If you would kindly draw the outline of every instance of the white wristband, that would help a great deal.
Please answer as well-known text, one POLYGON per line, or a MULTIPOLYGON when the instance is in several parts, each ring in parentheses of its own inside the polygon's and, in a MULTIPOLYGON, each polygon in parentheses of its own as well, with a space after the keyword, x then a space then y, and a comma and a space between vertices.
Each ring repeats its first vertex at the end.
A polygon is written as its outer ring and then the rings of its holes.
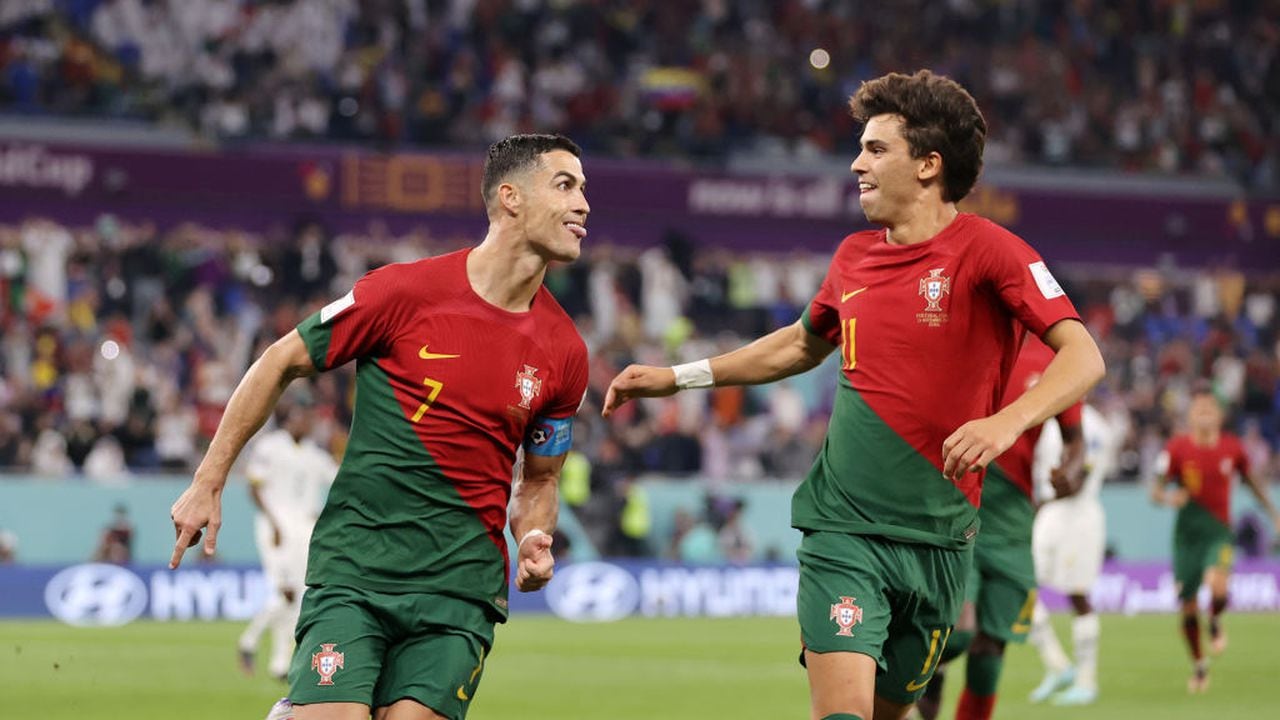
POLYGON ((534 528, 525 533, 523 537, 520 540, 517 546, 518 548, 523 545, 523 543, 531 537, 546 535, 546 533, 540 529, 534 528))
POLYGON ((671 367, 675 374, 676 386, 680 389, 703 388, 713 387, 714 383, 711 367, 708 359, 703 359, 694 362, 677 365, 671 367))

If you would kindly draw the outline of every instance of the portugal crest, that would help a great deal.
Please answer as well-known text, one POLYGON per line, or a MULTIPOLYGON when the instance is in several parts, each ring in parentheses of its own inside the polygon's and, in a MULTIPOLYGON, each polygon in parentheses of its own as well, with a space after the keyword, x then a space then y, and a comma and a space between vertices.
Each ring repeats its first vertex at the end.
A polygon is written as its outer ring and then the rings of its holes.
POLYGON ((519 406, 524 409, 531 409, 531 402, 539 395, 543 381, 535 375, 538 369, 525 364, 522 371, 516 373, 515 380, 515 388, 519 391, 521 398, 519 406))
POLYGON ((830 619, 835 621, 839 627, 836 636, 853 637, 852 628, 861 622, 863 617, 863 610, 853 602, 856 598, 842 595, 839 603, 831 605, 830 614, 830 619))
POLYGON ((935 268, 929 270, 929 275, 919 280, 918 294, 926 300, 926 308, 917 314, 917 321, 933 327, 937 327, 947 320, 947 313, 943 308, 941 304, 943 298, 950 294, 951 284, 951 278, 941 274, 945 268, 935 268))
POLYGON ((320 674, 319 686, 334 686, 333 676, 338 670, 344 667, 344 653, 334 651, 336 644, 321 644, 321 652, 312 654, 311 668, 320 674))

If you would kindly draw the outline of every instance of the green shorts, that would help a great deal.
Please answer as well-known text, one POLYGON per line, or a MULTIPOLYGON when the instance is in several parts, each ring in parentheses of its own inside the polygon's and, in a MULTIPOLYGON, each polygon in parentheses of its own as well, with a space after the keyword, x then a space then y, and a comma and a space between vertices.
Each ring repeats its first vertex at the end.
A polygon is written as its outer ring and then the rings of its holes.
POLYGON ((859 652, 875 659, 878 667, 876 693, 893 702, 907 704, 918 699, 933 674, 964 599, 964 584, 972 559, 972 549, 951 550, 890 540, 882 537, 828 532, 806 532, 797 554, 800 561, 798 614, 804 648, 813 652, 859 652))
POLYGON ((1031 546, 1000 544, 993 547, 990 539, 984 544, 984 536, 980 535, 975 548, 975 558, 970 572, 966 589, 966 600, 974 603, 978 628, 983 634, 1007 642, 1024 643, 1029 631, 1037 594, 1031 546))
POLYGON ((464 718, 482 674, 485 659, 492 645, 494 627, 483 606, 456 598, 424 593, 384 593, 339 586, 307 587, 296 632, 297 647, 289 674, 290 698, 293 703, 355 702, 378 708, 408 697, 453 720, 464 718))
POLYGON ((1178 588, 1179 599, 1183 601, 1194 600, 1207 570, 1211 568, 1216 568, 1229 573, 1232 569, 1234 557, 1233 539, 1229 530, 1224 527, 1221 532, 1214 532, 1197 535, 1176 537, 1173 552, 1173 563, 1174 575, 1178 588))

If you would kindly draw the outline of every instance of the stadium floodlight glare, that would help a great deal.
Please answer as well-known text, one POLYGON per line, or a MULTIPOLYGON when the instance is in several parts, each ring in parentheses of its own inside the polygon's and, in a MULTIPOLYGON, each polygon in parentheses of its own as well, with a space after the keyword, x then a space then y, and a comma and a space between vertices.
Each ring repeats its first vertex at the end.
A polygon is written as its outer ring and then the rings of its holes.
POLYGON ((809 61, 812 67, 819 70, 827 68, 830 62, 830 56, 827 50, 823 48, 815 48, 809 55, 809 61))

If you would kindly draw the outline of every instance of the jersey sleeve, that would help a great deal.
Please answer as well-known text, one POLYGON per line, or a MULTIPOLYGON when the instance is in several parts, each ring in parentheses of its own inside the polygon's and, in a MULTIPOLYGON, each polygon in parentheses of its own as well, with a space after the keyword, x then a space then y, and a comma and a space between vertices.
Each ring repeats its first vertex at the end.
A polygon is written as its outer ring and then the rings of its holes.
POLYGON ((1180 481, 1181 471, 1181 459, 1176 442, 1171 439, 1157 458, 1155 468, 1157 477, 1163 477, 1165 482, 1176 480, 1180 481))
POLYGON ((350 292, 308 317, 297 327, 315 367, 320 370, 328 370, 340 366, 357 357, 383 355, 391 345, 390 328, 398 310, 393 286, 389 281, 388 269, 384 267, 369 272, 358 281, 350 292))
POLYGON ((838 308, 838 297, 832 281, 832 274, 836 272, 837 263, 834 257, 817 292, 802 314, 801 319, 802 324, 809 333, 822 338, 832 345, 838 347, 841 343, 841 324, 838 308))
POLYGON ((579 341, 567 359, 564 371, 565 380, 560 392, 552 403, 541 413, 541 417, 560 419, 573 417, 581 406, 586 393, 588 381, 588 361, 585 346, 579 341))
POLYGON ((1080 428, 1083 421, 1083 401, 1078 401, 1061 412, 1057 417, 1060 427, 1065 428, 1080 428))
POLYGON ((573 418, 585 399, 588 380, 588 366, 585 348, 579 343, 569 357, 565 367, 565 381, 562 389, 553 402, 527 425, 522 445, 526 453, 546 457, 555 457, 566 454, 572 447, 573 435, 573 418))
POLYGON ((1021 239, 1009 233, 1002 233, 987 246, 984 265, 991 285, 1004 304, 1023 325, 1041 338, 1054 323, 1064 319, 1080 319, 1076 309, 1037 252, 1021 239))
POLYGON ((1237 440, 1234 444, 1234 452, 1235 456, 1234 461, 1237 469, 1241 476, 1247 478, 1251 471, 1250 460, 1242 442, 1237 440))

